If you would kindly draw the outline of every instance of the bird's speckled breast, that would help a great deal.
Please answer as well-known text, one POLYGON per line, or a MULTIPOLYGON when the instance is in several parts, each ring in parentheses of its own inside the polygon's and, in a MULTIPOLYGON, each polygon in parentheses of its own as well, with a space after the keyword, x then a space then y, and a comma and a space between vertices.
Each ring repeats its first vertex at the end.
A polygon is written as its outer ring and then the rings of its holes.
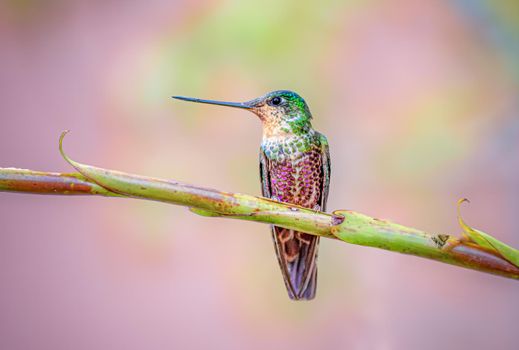
POLYGON ((322 168, 322 157, 320 148, 320 144, 311 143, 306 151, 301 151, 297 150, 277 159, 270 159, 270 175, 271 195, 281 201, 300 205, 309 208, 313 208, 318 204, 320 199, 323 179, 322 168))

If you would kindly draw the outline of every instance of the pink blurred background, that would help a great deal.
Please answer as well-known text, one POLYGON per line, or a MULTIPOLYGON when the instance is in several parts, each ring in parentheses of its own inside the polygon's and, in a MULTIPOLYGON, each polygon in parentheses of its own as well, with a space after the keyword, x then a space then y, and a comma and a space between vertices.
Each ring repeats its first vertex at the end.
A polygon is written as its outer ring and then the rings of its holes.
MULTIPOLYGON (((311 106, 316 128, 328 136, 332 153, 332 182, 328 208, 355 210, 433 232, 459 233, 454 206, 458 198, 469 197, 472 203, 462 209, 467 222, 519 247, 519 4, 512 1, 343 1, 325 0, 304 5, 297 1, 67 1, 7 0, 0 3, 0 165, 52 171, 72 171, 56 150, 60 131, 72 129, 64 145, 74 160, 138 174, 168 178, 234 192, 259 194, 257 154, 261 136, 260 122, 250 113, 170 100, 172 94, 238 101, 253 98, 273 89, 290 89, 299 92, 311 106)), ((519 282, 412 257, 326 240, 321 243, 318 297, 314 302, 295 303, 288 300, 274 254, 267 225, 195 216, 184 208, 146 201, 101 198, 55 197, 0 193, 0 349, 279 349, 518 349, 519 282)))

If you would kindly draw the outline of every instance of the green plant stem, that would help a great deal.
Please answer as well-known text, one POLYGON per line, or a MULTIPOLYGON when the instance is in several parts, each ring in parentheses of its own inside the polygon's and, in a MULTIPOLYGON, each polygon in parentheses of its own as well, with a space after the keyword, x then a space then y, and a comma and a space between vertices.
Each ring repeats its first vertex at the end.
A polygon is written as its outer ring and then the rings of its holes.
POLYGON ((134 175, 81 164, 66 158, 80 173, 61 174, 9 168, 0 168, 0 191, 61 195, 95 195, 139 198, 158 201, 190 207, 195 213, 207 216, 216 216, 268 223, 325 237, 339 239, 352 244, 375 247, 383 249, 422 257, 519 280, 519 268, 494 251, 451 235, 432 234, 386 221, 377 219, 352 211, 336 211, 332 214, 318 212, 293 205, 278 202, 265 198, 235 193, 230 193, 199 187, 178 182, 134 175))

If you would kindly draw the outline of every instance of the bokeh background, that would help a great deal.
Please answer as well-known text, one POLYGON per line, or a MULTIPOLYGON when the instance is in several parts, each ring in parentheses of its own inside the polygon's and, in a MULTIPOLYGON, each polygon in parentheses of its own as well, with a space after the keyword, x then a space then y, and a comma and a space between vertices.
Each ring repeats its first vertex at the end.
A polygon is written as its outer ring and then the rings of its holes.
MULTIPOLYGON (((261 136, 260 122, 251 114, 241 111, 179 102, 168 98, 174 94, 237 101, 246 100, 276 89, 293 89, 305 97, 315 117, 314 126, 329 137, 333 163, 329 209, 347 208, 434 232, 459 233, 455 212, 456 199, 467 196, 473 203, 462 208, 467 222, 519 247, 519 6, 517 1, 449 0, 335 1, 134 1, 2 0, 0 8, 0 165, 52 171, 72 170, 58 155, 57 142, 61 130, 72 129, 65 146, 70 155, 81 162, 147 175, 173 179, 234 192, 259 194, 257 154, 261 136)), ((197 217, 181 207, 143 201, 87 197, 49 197, 2 193, 0 197, 0 349, 316 349, 518 349, 519 286, 518 282, 421 259, 327 240, 321 243, 318 298, 310 303, 289 302, 274 255, 268 226, 253 223, 197 217)))

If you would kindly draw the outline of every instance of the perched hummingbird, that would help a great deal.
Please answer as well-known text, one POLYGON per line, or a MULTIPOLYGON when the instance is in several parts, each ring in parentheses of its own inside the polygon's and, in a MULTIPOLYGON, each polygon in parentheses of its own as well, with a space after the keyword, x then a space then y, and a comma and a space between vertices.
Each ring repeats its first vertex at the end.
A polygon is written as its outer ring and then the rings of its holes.
MULTIPOLYGON (((249 110, 258 116, 263 126, 263 135, 260 151, 260 173, 263 196, 279 201, 290 203, 316 210, 325 211, 329 188, 330 172, 330 160, 328 143, 326 137, 313 129, 311 123, 312 116, 304 99, 292 91, 281 90, 272 92, 258 98, 243 103, 227 102, 177 96, 172 97, 187 101, 219 105, 249 110)), ((296 300, 315 298, 317 276, 317 268, 316 264, 318 249, 319 237, 288 229, 272 226, 272 232, 276 252, 286 286, 290 298, 296 300)))

